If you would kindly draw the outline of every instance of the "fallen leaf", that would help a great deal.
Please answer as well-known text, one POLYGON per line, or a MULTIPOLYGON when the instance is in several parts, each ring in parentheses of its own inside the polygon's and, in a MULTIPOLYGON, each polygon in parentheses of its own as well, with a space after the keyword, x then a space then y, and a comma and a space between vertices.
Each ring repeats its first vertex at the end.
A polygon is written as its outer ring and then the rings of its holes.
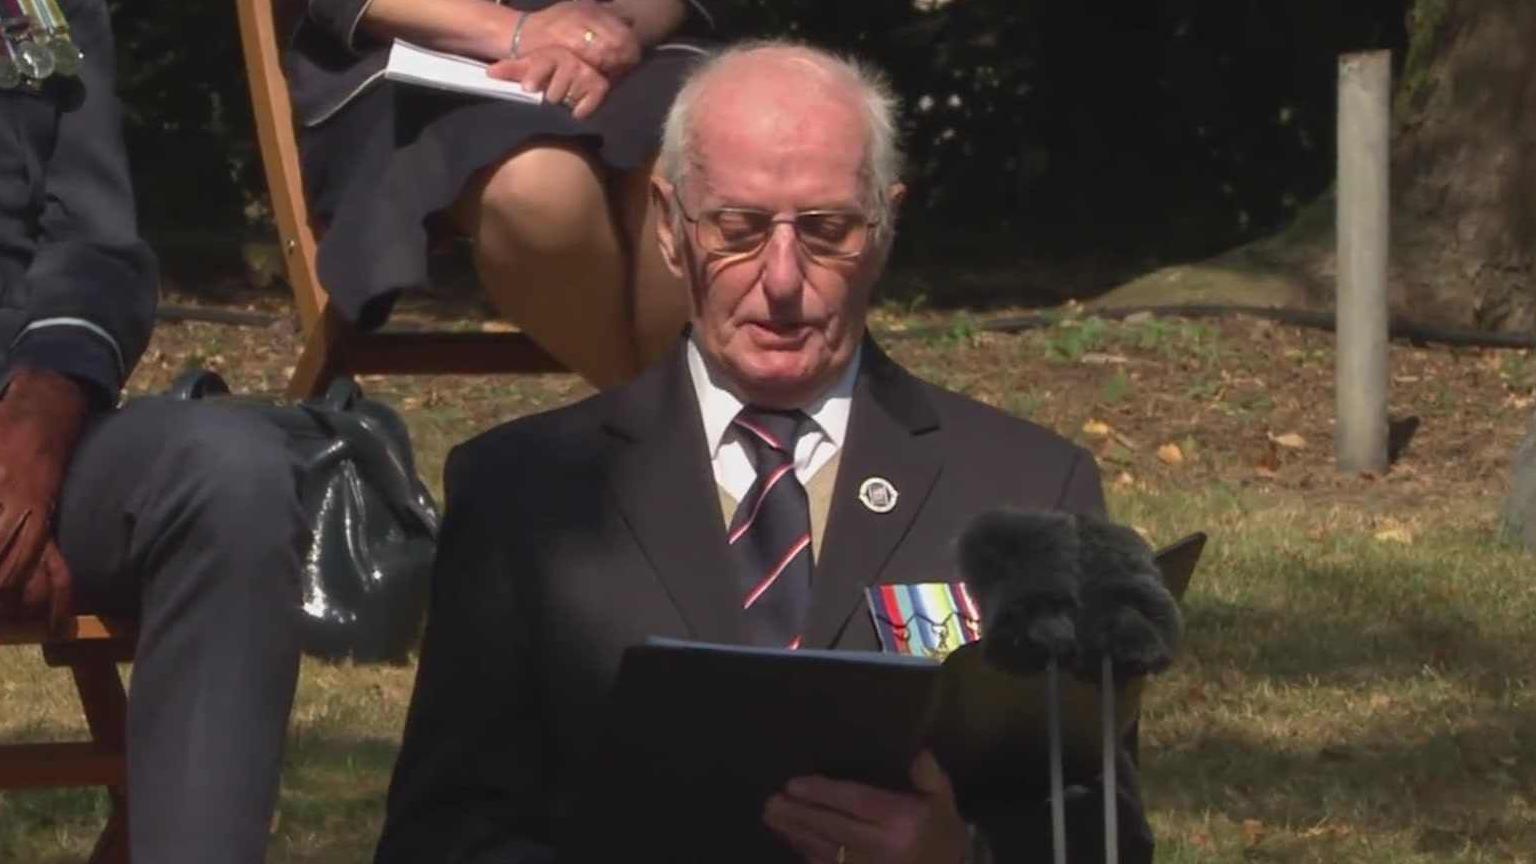
POLYGON ((1184 454, 1179 446, 1173 443, 1167 443, 1158 448, 1156 455, 1163 463, 1173 466, 1182 464, 1185 460, 1184 454))
POLYGON ((1127 486, 1131 485, 1135 482, 1132 474, 1126 471, 1122 471, 1115 477, 1114 484, 1117 486, 1127 486))
POLYGON ((1261 478, 1269 479, 1273 479, 1278 476, 1278 472, 1273 468, 1263 463, 1254 466, 1254 473, 1261 478))
POLYGON ((1111 433, 1114 439, 1121 445, 1129 450, 1138 450, 1140 445, 1123 433, 1117 430, 1112 430, 1111 433))
POLYGON ((1099 439, 1106 438, 1111 434, 1111 427, 1107 424, 1094 419, 1090 419, 1083 424, 1082 433, 1091 438, 1099 439))
POLYGON ((1258 845, 1262 840, 1267 830, 1261 820, 1253 819, 1246 819, 1241 824, 1241 829, 1245 845, 1252 847, 1258 845))
POLYGON ((1289 432, 1278 436, 1270 434, 1269 439, 1279 446, 1291 449, 1302 449, 1306 448, 1307 444, 1306 440, 1300 435, 1294 432, 1289 432))

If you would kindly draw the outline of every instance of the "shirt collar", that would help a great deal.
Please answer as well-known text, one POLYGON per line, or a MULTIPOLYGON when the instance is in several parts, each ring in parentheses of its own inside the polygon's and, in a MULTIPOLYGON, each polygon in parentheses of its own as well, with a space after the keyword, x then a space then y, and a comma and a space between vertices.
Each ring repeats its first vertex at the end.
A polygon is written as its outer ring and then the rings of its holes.
MULTIPOLYGON (((733 420, 745 404, 722 374, 705 361, 694 337, 690 335, 686 348, 687 365, 700 409, 708 451, 712 459, 717 455, 733 420)), ((861 360, 862 349, 860 345, 846 368, 835 382, 818 397, 802 409, 817 425, 835 448, 841 449, 845 440, 854 386, 861 360)))

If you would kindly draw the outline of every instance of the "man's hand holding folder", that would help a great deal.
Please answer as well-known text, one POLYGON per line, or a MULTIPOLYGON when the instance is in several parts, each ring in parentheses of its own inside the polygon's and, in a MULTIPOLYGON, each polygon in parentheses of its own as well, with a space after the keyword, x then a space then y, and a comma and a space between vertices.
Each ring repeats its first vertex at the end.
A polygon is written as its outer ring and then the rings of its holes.
POLYGON ((912 793, 902 793, 816 775, 795 778, 767 801, 763 821, 808 862, 843 864, 850 862, 892 862, 896 864, 955 864, 963 859, 968 837, 949 779, 931 753, 925 749, 915 760, 911 771, 912 793))

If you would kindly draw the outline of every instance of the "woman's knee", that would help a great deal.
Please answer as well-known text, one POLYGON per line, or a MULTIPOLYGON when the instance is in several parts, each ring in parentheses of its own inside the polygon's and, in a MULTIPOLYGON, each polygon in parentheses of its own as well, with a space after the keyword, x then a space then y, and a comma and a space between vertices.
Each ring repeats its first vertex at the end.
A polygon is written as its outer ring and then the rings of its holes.
POLYGON ((480 222, 520 246, 543 251, 590 250, 595 242, 610 243, 614 233, 603 179, 599 168, 580 150, 546 144, 525 149, 492 168, 485 177, 479 191, 480 222))

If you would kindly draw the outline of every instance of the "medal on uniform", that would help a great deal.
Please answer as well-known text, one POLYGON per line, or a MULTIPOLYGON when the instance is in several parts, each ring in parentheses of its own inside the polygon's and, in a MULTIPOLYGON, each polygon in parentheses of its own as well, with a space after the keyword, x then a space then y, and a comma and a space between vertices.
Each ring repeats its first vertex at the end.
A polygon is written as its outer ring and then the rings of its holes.
POLYGON ((67 76, 73 76, 78 74, 83 55, 72 40, 68 23, 56 0, 21 0, 35 6, 44 23, 46 34, 41 43, 52 56, 56 73, 67 76))
POLYGON ((883 652, 942 660, 956 648, 981 640, 981 614, 964 582, 949 583, 883 584, 865 588, 865 597, 883 652))
POLYGON ((56 0, 0 0, 0 71, 0 89, 39 89, 43 81, 54 75, 73 76, 78 74, 83 56, 72 40, 68 23, 56 0))

